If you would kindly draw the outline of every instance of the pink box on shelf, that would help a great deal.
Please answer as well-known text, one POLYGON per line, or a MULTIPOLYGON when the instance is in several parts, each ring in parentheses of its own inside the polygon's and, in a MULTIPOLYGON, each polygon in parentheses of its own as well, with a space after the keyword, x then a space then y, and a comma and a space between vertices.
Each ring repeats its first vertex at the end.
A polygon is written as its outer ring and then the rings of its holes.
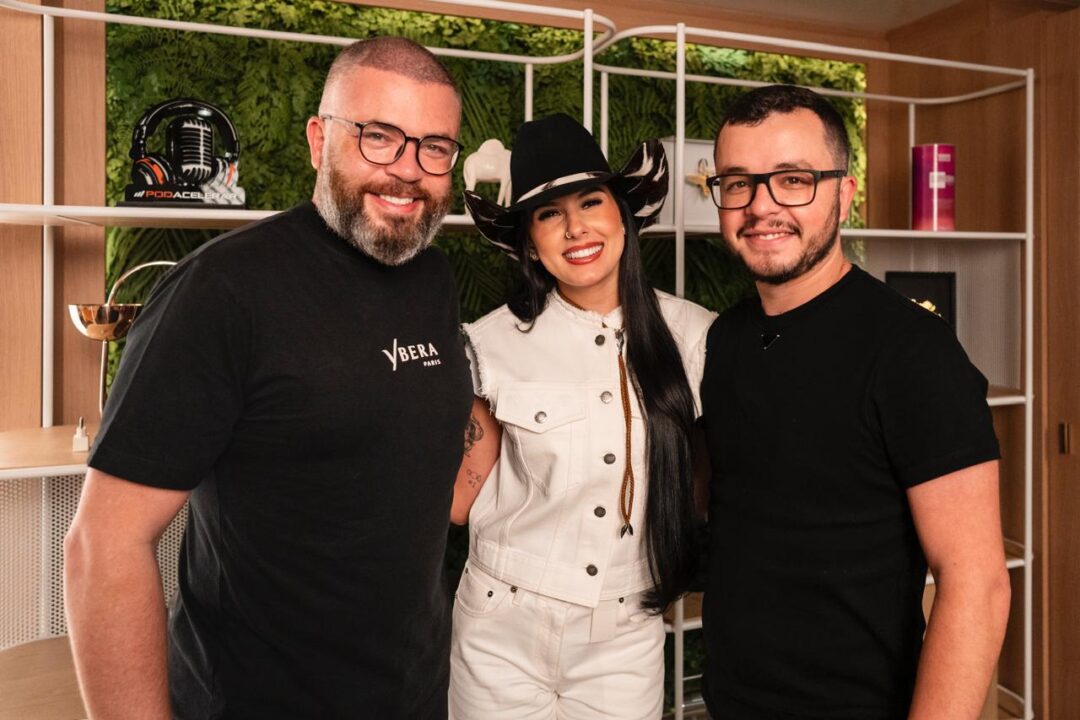
POLYGON ((956 153, 954 145, 934 143, 912 146, 912 230, 948 231, 955 230, 955 177, 956 153))

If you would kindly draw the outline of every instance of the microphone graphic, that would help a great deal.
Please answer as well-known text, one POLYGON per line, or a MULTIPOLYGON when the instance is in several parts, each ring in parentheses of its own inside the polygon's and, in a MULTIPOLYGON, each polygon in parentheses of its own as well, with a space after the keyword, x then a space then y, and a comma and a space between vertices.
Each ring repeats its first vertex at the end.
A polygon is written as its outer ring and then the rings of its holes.
POLYGON ((173 160, 179 164, 179 175, 190 184, 203 184, 212 177, 214 170, 213 143, 213 130, 211 124, 203 119, 190 117, 182 117, 172 120, 166 131, 166 139, 168 146, 174 149, 173 160))

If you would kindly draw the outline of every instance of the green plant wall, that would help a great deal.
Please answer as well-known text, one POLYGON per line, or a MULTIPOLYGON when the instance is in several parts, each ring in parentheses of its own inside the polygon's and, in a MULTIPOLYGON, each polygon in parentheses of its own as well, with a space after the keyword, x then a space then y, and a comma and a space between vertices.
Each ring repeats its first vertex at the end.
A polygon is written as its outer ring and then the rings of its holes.
MULTIPOLYGON (((338 48, 334 46, 262 40, 115 25, 107 26, 107 192, 109 203, 120 201, 130 170, 129 150, 133 125, 147 108, 167 98, 190 96, 218 105, 233 119, 241 139, 240 180, 252 209, 284 209, 309 197, 314 181, 304 134, 306 118, 317 110, 323 77, 338 48)), ((581 34, 575 31, 311 0, 290 3, 277 0, 110 0, 110 12, 192 21, 360 38, 396 33, 430 46, 537 55, 565 54, 581 47, 581 34)), ((449 58, 444 61, 459 82, 463 99, 462 142, 470 153, 486 138, 497 137, 510 147, 514 130, 523 121, 524 75, 521 65, 449 58)), ((692 73, 812 85, 858 91, 866 85, 861 64, 692 45, 687 49, 687 68, 692 73)), ((671 81, 612 76, 610 82, 610 155, 617 166, 640 139, 674 135, 675 84, 671 81)), ((438 241, 450 257, 461 290, 462 318, 470 321, 501 303, 510 269, 474 232, 446 231, 438 241)), ((725 307, 748 291, 749 283, 715 238, 690 238, 687 243, 687 296, 717 310, 725 307)), ((114 228, 108 234, 106 266, 108 286, 129 266, 150 259, 177 259, 213 236, 211 232, 114 228)), ((535 67, 534 117, 560 111, 581 115, 582 64, 535 67)), ((687 137, 711 139, 727 102, 741 89, 693 83, 687 86, 687 137)), ((676 45, 668 41, 630 38, 605 52, 598 60, 608 64, 673 71, 676 45)), ((852 168, 862 187, 867 162, 864 143, 865 109, 861 101, 837 100, 854 147, 852 168)), ((670 238, 646 236, 644 252, 654 284, 669 290, 674 288, 674 259, 670 238)), ((132 278, 122 288, 122 299, 144 298, 157 273, 148 271, 132 278)), ((160 151, 161 130, 149 142, 150 151, 160 151)), ((455 196, 460 198, 460 171, 455 178, 455 196)), ((453 212, 463 212, 459 199, 453 212)))
MULTIPOLYGON (((283 209, 309 198, 314 182, 304 131, 307 118, 317 110, 323 77, 338 49, 333 46, 261 40, 114 25, 107 26, 107 191, 109 204, 121 201, 130 170, 129 151, 133 126, 147 108, 168 98, 193 97, 220 106, 236 124, 241 141, 240 180, 252 209, 283 209)), ((288 2, 280 0, 109 0, 109 12, 211 23, 361 38, 385 34, 402 35, 431 46, 538 55, 566 54, 581 48, 581 32, 311 0, 288 2)), ((462 140, 467 155, 484 140, 495 136, 511 147, 514 131, 524 119, 524 74, 522 65, 446 58, 445 62, 459 83, 463 101, 462 140)), ((866 88, 863 67, 851 63, 692 45, 687 48, 687 72, 861 91, 866 88)), ((675 84, 671 81, 610 76, 609 147, 614 166, 620 164, 641 139, 674 135, 675 84)), ((509 263, 473 232, 448 229, 437 242, 448 255, 460 290, 462 320, 473 320, 501 303, 511 278, 509 263)), ((751 283, 716 237, 693 237, 686 241, 686 296, 720 311, 751 291, 751 283)), ((179 259, 217 234, 209 231, 111 228, 107 236, 106 288, 126 269, 146 260, 179 259)), ((580 117, 582 110, 582 65, 535 66, 534 117, 561 111, 580 117)), ((742 90, 718 85, 688 84, 686 137, 712 140, 726 104, 742 90)), ((675 44, 667 41, 631 38, 606 51, 598 60, 607 64, 670 71, 675 69, 675 44)), ((643 237, 643 257, 651 279, 659 288, 674 290, 674 246, 670 237, 643 237)), ((864 107, 858 100, 836 100, 853 144, 852 170, 859 180, 861 204, 866 167, 864 107)), ((119 300, 142 300, 160 273, 155 270, 134 275, 122 288, 119 300)), ((447 565, 460 569, 468 545, 464 530, 452 532, 447 565)), ((688 636, 687 673, 701 672, 700 642, 688 636)), ((150 152, 161 152, 161 131, 149 141, 150 152)), ((111 360, 114 368, 123 345, 113 344, 111 360)), ((460 169, 455 176, 456 197, 461 198, 460 169)), ((856 212, 851 224, 862 225, 862 215, 856 212)), ((463 212, 459 198, 452 212, 463 212)), ((594 108, 599 108, 598 83, 594 108)))

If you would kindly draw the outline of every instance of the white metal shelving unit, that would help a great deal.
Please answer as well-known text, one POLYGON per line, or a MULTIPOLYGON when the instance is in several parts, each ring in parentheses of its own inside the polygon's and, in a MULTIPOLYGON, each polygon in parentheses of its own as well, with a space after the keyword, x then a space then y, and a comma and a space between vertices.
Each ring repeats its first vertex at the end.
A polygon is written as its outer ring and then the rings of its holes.
MULTIPOLYGON (((1023 90, 1025 106, 1025 226, 1023 232, 923 232, 894 229, 844 229, 844 236, 928 243, 1006 241, 1022 245, 1022 380, 1020 388, 991 388, 989 405, 1024 407, 1024 541, 1007 540, 1008 567, 1023 571, 1024 678, 1022 692, 1000 689, 1022 702, 1024 720, 1032 719, 1032 565, 1033 397, 1034 70, 951 61, 796 40, 688 27, 684 24, 648 26, 618 31, 612 21, 587 9, 578 11, 497 0, 432 0, 442 5, 490 9, 581 21, 583 48, 575 53, 546 57, 522 56, 432 47, 436 55, 522 64, 525 83, 525 120, 532 119, 533 69, 536 65, 583 62, 583 125, 593 129, 593 75, 599 72, 599 141, 607 153, 609 116, 608 87, 611 74, 668 79, 676 83, 676 149, 672 173, 677 179, 684 176, 686 82, 756 87, 767 83, 690 74, 686 72, 686 38, 742 46, 767 47, 780 52, 809 52, 816 56, 887 61, 1010 77, 1010 81, 961 95, 946 97, 911 97, 813 88, 823 95, 849 97, 908 105, 908 145, 914 144, 917 108, 965 102, 1001 93, 1023 90), (639 36, 673 36, 677 45, 675 72, 616 67, 594 63, 594 56, 618 41, 639 36)), ((229 229, 269 216, 275 211, 174 209, 55 205, 54 117, 55 113, 54 38, 56 17, 235 36, 345 46, 356 38, 261 30, 102 13, 35 5, 15 0, 0 0, 0 7, 43 16, 43 201, 40 205, 0 204, 0 223, 42 226, 43 265, 42 330, 42 427, 52 422, 54 226, 77 225, 207 228, 229 229)), ((687 234, 717 234, 717 227, 685 225, 683 192, 674 192, 674 225, 651 228, 650 232, 673 234, 676 258, 676 293, 682 296, 685 286, 685 240, 687 234)), ((682 631, 700 627, 700 620, 684 620, 681 601, 675 609, 677 679, 682 675, 682 631)), ((452 226, 471 226, 469 217, 455 214, 445 221, 452 226)), ((682 682, 676 682, 676 718, 682 718, 682 682)))

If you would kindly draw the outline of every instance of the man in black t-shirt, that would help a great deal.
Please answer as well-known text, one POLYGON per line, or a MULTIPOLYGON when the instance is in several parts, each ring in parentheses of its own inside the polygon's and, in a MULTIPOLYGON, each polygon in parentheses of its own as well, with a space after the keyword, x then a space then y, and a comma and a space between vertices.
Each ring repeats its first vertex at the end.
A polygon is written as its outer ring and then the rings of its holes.
POLYGON ((461 104, 449 74, 427 50, 402 38, 379 38, 353 44, 337 57, 327 77, 318 116, 308 120, 307 135, 317 178, 313 201, 220 237, 188 256, 160 281, 132 330, 91 456, 84 491, 66 546, 66 596, 73 648, 86 705, 92 717, 169 718, 357 718, 445 720, 447 709, 449 620, 442 571, 450 505, 472 393, 458 327, 457 296, 444 255, 429 246, 449 205, 461 104), (154 553, 156 539, 187 500, 190 512, 179 563, 179 593, 167 619, 154 553))
POLYGON ((726 243, 753 275, 759 293, 720 316, 710 331, 701 397, 712 468, 709 520, 712 544, 703 618, 707 652, 705 696, 711 714, 718 719, 888 720, 903 718, 975 718, 979 713, 1002 642, 1010 597, 999 517, 997 445, 986 400, 987 380, 973 367, 947 324, 845 260, 838 239, 838 224, 848 217, 856 181, 846 175, 849 147, 843 121, 825 99, 810 91, 787 85, 754 89, 736 101, 720 129, 714 150, 718 176, 708 179, 726 243), (921 601, 928 566, 938 586, 928 625, 924 624, 921 601))

